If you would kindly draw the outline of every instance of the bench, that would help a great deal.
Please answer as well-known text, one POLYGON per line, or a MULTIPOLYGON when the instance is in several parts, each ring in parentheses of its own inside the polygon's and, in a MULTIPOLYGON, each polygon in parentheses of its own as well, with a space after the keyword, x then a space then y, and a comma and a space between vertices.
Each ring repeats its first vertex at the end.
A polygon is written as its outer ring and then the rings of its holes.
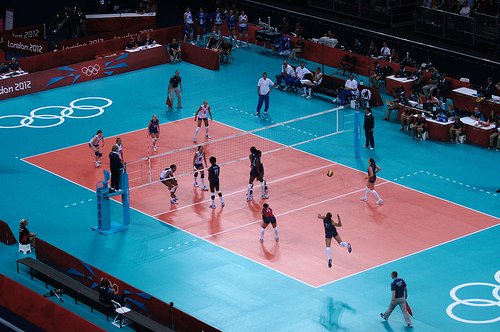
MULTIPOLYGON (((75 299, 75 305, 79 302, 87 304, 90 308, 92 313, 94 309, 105 314, 108 321, 109 316, 115 314, 115 309, 113 305, 100 302, 98 291, 86 286, 78 281, 67 275, 35 259, 30 257, 17 260, 17 273, 19 273, 19 264, 24 265, 30 269, 31 280, 33 280, 33 270, 42 275, 39 279, 44 281, 46 287, 50 284, 55 287, 60 288, 67 294, 75 299)), ((137 324, 137 326, 143 330, 156 331, 172 331, 171 329, 140 313, 131 309, 130 311, 122 315, 137 324)))

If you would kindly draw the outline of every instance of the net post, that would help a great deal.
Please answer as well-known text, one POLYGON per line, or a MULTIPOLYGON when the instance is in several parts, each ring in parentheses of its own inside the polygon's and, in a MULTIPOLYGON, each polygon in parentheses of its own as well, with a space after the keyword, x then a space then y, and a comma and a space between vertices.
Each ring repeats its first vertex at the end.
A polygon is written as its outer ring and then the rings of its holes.
POLYGON ((360 126, 360 115, 359 111, 356 110, 354 113, 354 157, 358 159, 360 158, 360 149, 361 151, 360 142, 361 131, 360 126))
POLYGON ((339 128, 339 110, 337 107, 336 114, 336 130, 337 132, 340 131, 339 128))

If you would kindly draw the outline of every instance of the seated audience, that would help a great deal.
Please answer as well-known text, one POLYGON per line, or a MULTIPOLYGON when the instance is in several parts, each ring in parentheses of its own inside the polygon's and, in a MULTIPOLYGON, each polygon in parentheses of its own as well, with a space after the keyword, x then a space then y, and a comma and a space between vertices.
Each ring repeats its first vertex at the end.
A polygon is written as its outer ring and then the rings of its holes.
POLYGON ((117 294, 117 290, 113 288, 109 279, 103 277, 100 281, 98 290, 99 294, 99 300, 101 303, 108 304, 112 304, 111 300, 115 301, 121 304, 123 304, 123 298, 117 294))
POLYGON ((464 1, 462 5, 462 7, 460 11, 460 15, 468 17, 470 15, 470 11, 471 11, 469 6, 468 1, 464 1))
POLYGON ((384 41, 382 48, 380 50, 380 56, 379 58, 383 59, 388 61, 389 60, 391 55, 391 51, 390 49, 384 41))
POLYGON ((449 131, 450 137, 450 142, 453 143, 460 143, 460 136, 461 136, 465 135, 465 131, 463 127, 463 125, 459 117, 455 117, 455 120, 452 126, 449 131))
POLYGON ((391 62, 398 63, 400 59, 400 57, 396 50, 397 49, 392 49, 391 54, 389 59, 391 62))
POLYGON ((297 60, 297 53, 303 53, 303 51, 305 44, 302 37, 300 36, 299 36, 296 42, 294 47, 293 47, 289 56, 289 58, 293 60, 297 60))
POLYGON ((323 73, 322 75, 321 70, 318 66, 313 75, 312 80, 302 80, 301 82, 303 85, 303 92, 304 92, 302 96, 307 97, 305 98, 310 99, 312 94, 312 89, 313 89, 321 84, 323 73))
POLYGON ((295 77, 295 73, 293 67, 289 65, 287 61, 285 60, 282 65, 281 68, 281 73, 277 75, 276 76, 276 83, 278 88, 279 88, 282 82, 286 82, 289 77, 295 77))
POLYGON ((283 17, 283 18, 279 26, 278 27, 278 31, 282 33, 283 34, 288 34, 290 33, 290 29, 289 24, 286 17, 283 17))
POLYGON ((422 87, 422 89, 425 95, 428 96, 432 94, 435 89, 437 89, 437 83, 440 78, 440 76, 439 72, 437 68, 433 68, 432 71, 432 73, 429 84, 422 87))
POLYGON ((144 41, 143 39, 142 41, 141 34, 138 34, 137 36, 136 43, 138 47, 144 46, 146 43, 145 39, 144 41))
POLYGON ((173 37, 172 41, 168 47, 168 52, 171 62, 177 62, 181 61, 181 54, 180 43, 174 38, 173 37))
POLYGON ((318 39, 318 42, 323 44, 329 47, 335 48, 338 43, 338 41, 334 36, 334 35, 331 30, 328 30, 326 35, 318 39))
POLYGON ((408 107, 405 106, 404 108, 404 112, 401 114, 400 118, 401 122, 401 126, 400 131, 404 131, 403 130, 407 132, 411 123, 413 118, 413 114, 412 110, 408 107))
POLYGON ((406 66, 400 66, 400 67, 399 71, 395 74, 396 77, 401 78, 407 78, 409 76, 410 72, 407 71, 405 67, 406 66))
POLYGON ((147 33, 145 41, 145 45, 155 45, 156 43, 156 41, 152 38, 150 37, 150 33, 147 33))
POLYGON ((480 121, 485 121, 485 117, 484 116, 480 111, 478 107, 476 106, 473 111, 470 117, 474 120, 479 122, 480 121))
POLYGON ((20 223, 19 236, 18 240, 20 244, 24 245, 31 244, 31 248, 34 249, 35 247, 36 233, 30 232, 27 227, 28 223, 28 219, 21 219, 20 223))
POLYGON ((441 74, 439 80, 437 81, 436 88, 439 95, 446 99, 449 91, 450 82, 447 80, 446 81, 445 74, 441 74))
POLYGON ((360 41, 357 39, 356 38, 352 48, 352 51, 359 54, 364 54, 364 48, 360 41))
POLYGON ((8 67, 10 71, 16 71, 20 70, 20 66, 19 63, 15 57, 12 57, 10 62, 8 66, 8 67))
POLYGON ((378 89, 380 84, 380 80, 384 79, 383 78, 383 70, 381 66, 377 60, 375 60, 374 63, 374 73, 369 78, 370 85, 377 88, 378 89))
POLYGON ((1 62, 0 65, 0 75, 9 72, 9 68, 8 65, 7 65, 3 62, 1 62))
POLYGON ((423 138, 422 134, 428 130, 426 124, 426 120, 422 113, 419 112, 414 120, 413 125, 413 139, 418 139, 422 140, 423 138))
POLYGON ((495 140, 496 142, 496 151, 500 151, 500 118, 498 118, 495 123, 495 132, 490 135, 489 138, 489 147, 487 148, 491 149, 495 148, 495 140))
POLYGON ((482 96, 488 99, 491 99, 492 97, 496 92, 496 87, 493 81, 493 77, 489 76, 487 79, 486 85, 480 88, 478 92, 480 96, 482 96))
POLYGON ((129 42, 125 45, 125 49, 127 50, 136 49, 138 46, 133 37, 130 37, 129 42))
POLYGON ((358 92, 358 86, 357 82, 354 78, 354 75, 351 74, 345 84, 344 88, 339 94, 337 98, 337 102, 339 105, 343 105, 346 103, 346 99, 349 97, 354 95, 357 96, 358 92))
POLYGON ((295 28, 293 32, 292 31, 292 35, 296 36, 296 37, 300 36, 304 36, 304 29, 302 25, 298 22, 297 22, 295 26, 295 28))
POLYGON ((372 57, 377 55, 378 53, 378 49, 374 42, 372 41, 371 41, 369 46, 368 49, 368 56, 372 56, 372 57))
POLYGON ((385 117, 383 120, 388 121, 390 120, 390 116, 392 112, 392 111, 396 110, 397 113, 398 109, 398 105, 394 102, 389 101, 391 100, 386 100, 387 109, 385 117))

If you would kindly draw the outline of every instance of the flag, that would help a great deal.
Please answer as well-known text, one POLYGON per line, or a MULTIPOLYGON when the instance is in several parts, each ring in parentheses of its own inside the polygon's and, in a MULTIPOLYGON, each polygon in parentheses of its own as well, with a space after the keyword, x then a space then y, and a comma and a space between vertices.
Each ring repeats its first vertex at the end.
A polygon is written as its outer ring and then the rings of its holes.
POLYGON ((172 106, 172 102, 169 97, 167 97, 166 102, 166 103, 170 109, 172 106))
POLYGON ((407 301, 406 302, 406 308, 409 314, 413 317, 413 314, 411 309, 407 301))

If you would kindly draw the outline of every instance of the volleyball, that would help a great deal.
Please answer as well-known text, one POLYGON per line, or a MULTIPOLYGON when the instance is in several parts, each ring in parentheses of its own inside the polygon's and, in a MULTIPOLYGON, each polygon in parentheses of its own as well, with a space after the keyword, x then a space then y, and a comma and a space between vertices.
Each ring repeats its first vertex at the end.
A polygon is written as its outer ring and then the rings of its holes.
POLYGON ((327 176, 330 177, 334 176, 333 175, 333 170, 328 170, 327 172, 327 176))

